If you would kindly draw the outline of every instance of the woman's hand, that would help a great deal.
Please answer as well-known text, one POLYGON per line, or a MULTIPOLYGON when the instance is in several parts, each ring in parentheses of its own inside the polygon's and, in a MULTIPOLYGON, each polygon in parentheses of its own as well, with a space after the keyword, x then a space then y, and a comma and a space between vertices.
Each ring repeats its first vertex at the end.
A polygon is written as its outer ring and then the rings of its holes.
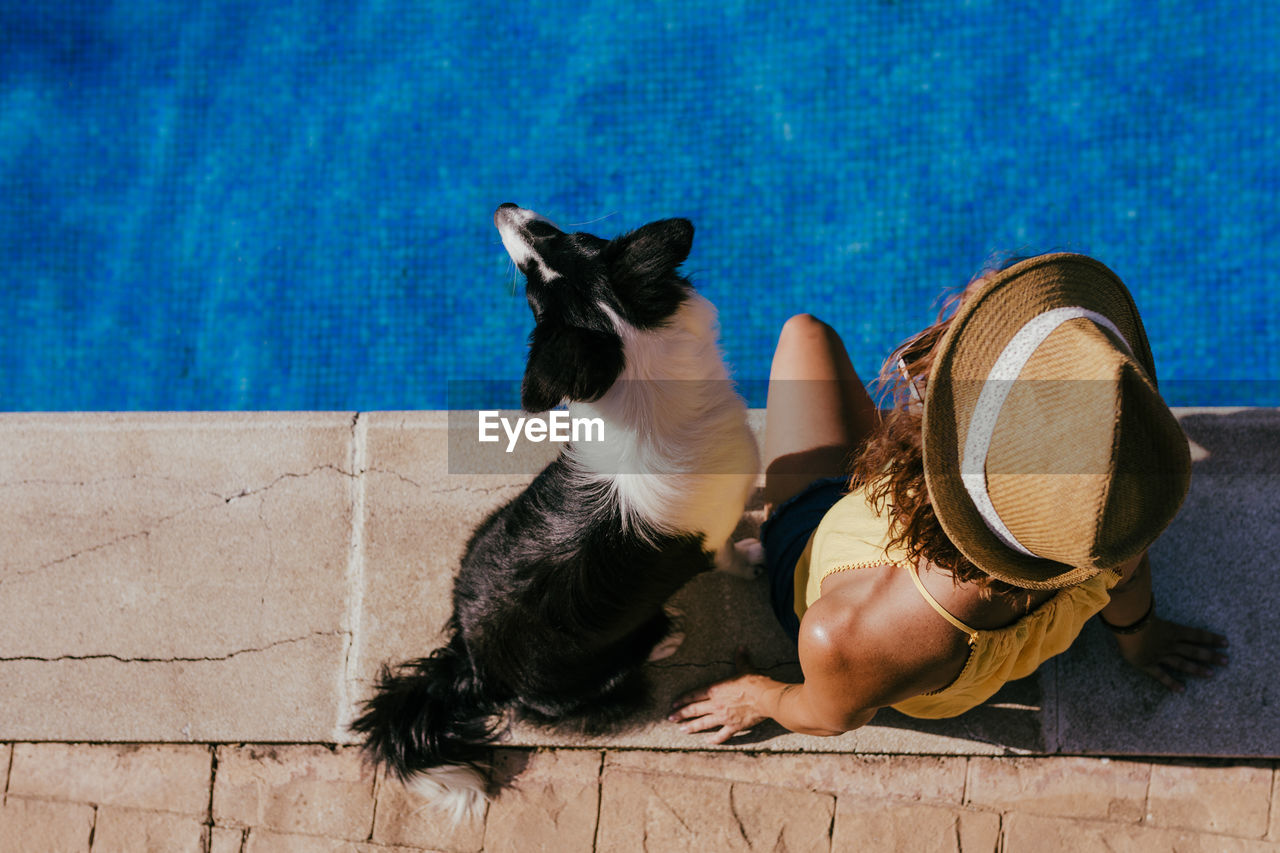
POLYGON ((770 718, 758 710, 761 698, 769 691, 787 686, 761 674, 752 672, 744 649, 739 648, 737 655, 738 676, 687 693, 676 699, 668 720, 681 723, 680 728, 685 734, 718 729, 707 739, 710 744, 720 744, 770 718))
POLYGON ((1182 673, 1198 677, 1211 677, 1214 666, 1225 666, 1229 658, 1218 650, 1227 647, 1228 642, 1225 637, 1211 632, 1174 623, 1153 616, 1146 626, 1134 634, 1115 634, 1122 657, 1131 664, 1157 680, 1171 691, 1181 692, 1185 689, 1183 683, 1171 673, 1182 673))

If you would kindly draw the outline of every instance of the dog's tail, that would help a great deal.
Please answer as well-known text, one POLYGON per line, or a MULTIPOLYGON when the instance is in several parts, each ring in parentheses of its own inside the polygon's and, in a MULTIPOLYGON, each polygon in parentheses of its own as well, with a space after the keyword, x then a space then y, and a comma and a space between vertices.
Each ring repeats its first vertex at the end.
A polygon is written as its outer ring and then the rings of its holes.
POLYGON ((470 815, 479 816, 488 798, 484 766, 485 746, 495 742, 501 730, 500 706, 484 695, 461 640, 455 633, 450 643, 424 658, 404 663, 394 669, 384 664, 373 697, 366 701, 351 729, 363 735, 365 754, 416 793, 452 815, 455 824, 470 815))

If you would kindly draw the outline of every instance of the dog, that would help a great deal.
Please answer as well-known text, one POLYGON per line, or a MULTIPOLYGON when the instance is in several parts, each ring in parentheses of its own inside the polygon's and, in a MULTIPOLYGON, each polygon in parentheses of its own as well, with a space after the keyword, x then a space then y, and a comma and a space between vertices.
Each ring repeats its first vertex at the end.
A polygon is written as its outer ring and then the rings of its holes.
POLYGON ((729 542, 755 484, 760 458, 741 397, 735 392, 719 348, 717 311, 677 270, 691 252, 694 227, 685 218, 656 221, 609 241, 586 233, 565 233, 546 218, 512 204, 502 204, 493 215, 505 249, 526 279, 526 297, 535 318, 521 390, 522 409, 540 414, 567 402, 570 414, 603 421, 601 440, 572 442, 518 496, 489 515, 470 536, 455 581, 446 644, 427 657, 382 669, 373 694, 352 725, 368 756, 413 791, 460 818, 480 811, 489 795, 483 758, 510 719, 600 733, 637 710, 648 698, 642 665, 673 653, 682 638, 663 604, 693 576, 712 567, 743 572, 746 552, 759 559, 757 544, 737 549, 729 542))

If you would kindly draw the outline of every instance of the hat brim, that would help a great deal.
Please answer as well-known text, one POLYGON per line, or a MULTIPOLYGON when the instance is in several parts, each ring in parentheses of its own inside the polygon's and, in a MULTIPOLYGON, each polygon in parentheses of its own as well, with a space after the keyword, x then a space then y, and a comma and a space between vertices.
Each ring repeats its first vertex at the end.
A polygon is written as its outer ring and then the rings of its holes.
POLYGON ((988 527, 973 502, 960 475, 963 431, 959 425, 968 423, 973 405, 963 412, 958 397, 972 398, 972 394, 956 394, 956 382, 981 383, 1005 345, 1023 324, 1044 311, 1065 306, 1081 306, 1111 318, 1132 348, 1134 356, 1154 385, 1155 369, 1147 337, 1131 295, 1117 276, 1103 264, 1091 258, 1073 253, 1056 253, 1025 260, 991 276, 961 306, 937 346, 925 396, 922 443, 926 485, 935 514, 948 537, 973 564, 995 578, 1022 588, 1055 589, 1077 584, 1102 570, 1094 566, 1075 566, 1022 554, 1005 545, 988 527))

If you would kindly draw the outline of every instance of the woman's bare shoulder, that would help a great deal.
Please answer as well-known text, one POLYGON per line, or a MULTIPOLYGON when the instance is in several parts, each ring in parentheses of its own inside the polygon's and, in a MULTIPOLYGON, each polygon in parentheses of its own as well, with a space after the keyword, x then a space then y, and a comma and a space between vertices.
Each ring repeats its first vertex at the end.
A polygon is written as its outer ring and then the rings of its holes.
POLYGON ((837 584, 828 589, 807 610, 802 621, 799 644, 804 678, 835 679, 852 683, 851 689, 878 707, 933 690, 953 680, 968 658, 968 638, 928 609, 923 610, 906 594, 915 590, 901 590, 890 576, 877 583, 869 577, 866 584, 837 584))

